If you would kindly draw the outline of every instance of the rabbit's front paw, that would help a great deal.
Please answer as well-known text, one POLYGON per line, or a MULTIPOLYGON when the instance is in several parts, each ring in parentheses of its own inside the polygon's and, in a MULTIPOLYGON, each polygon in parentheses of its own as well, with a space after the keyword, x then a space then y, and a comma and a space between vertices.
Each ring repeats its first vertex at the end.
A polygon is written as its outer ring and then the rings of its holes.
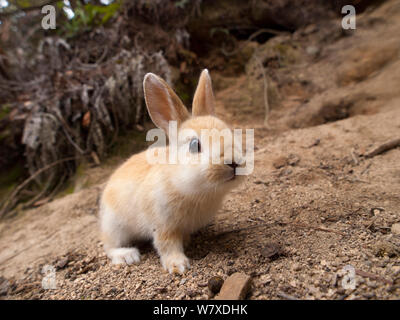
POLYGON ((112 261, 113 264, 126 264, 130 265, 135 263, 135 264, 140 262, 140 254, 137 248, 115 248, 115 249, 111 249, 108 253, 108 255, 112 261))
POLYGON ((179 274, 183 274, 190 266, 189 259, 182 253, 178 253, 180 254, 171 254, 161 259, 162 261, 163 268, 171 274, 175 273, 179 274))

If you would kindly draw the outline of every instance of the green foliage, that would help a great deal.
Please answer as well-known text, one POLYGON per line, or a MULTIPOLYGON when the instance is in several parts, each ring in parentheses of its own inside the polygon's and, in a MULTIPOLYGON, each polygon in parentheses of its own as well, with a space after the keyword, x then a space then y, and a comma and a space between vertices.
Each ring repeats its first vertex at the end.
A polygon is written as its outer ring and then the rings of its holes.
POLYGON ((230 34, 229 29, 220 27, 214 27, 216 28, 211 28, 210 32, 210 36, 213 37, 215 33, 220 32, 224 33, 224 34, 228 35, 230 34))
POLYGON ((94 5, 89 3, 85 5, 83 5, 78 2, 77 6, 74 10, 74 17, 66 22, 61 31, 67 38, 75 36, 77 33, 86 31, 90 30, 94 27, 106 24, 118 11, 121 5, 121 1, 117 1, 108 5, 94 5))
POLYGON ((175 2, 175 6, 179 8, 184 9, 186 5, 191 1, 189 0, 180 0, 175 2))
POLYGON ((33 5, 32 1, 28 0, 16 0, 16 5, 18 8, 22 8, 22 9, 31 7, 33 5))
POLYGON ((4 104, 0 106, 0 120, 2 120, 4 118, 11 112, 12 108, 9 104, 4 104))

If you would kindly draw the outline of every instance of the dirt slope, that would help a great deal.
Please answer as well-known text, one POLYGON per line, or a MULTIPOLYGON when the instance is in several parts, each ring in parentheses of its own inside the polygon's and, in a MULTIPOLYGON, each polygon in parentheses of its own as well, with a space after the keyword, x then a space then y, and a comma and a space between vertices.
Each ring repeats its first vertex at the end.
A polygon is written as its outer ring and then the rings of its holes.
POLYGON ((244 74, 234 79, 216 75, 218 114, 241 127, 255 128, 256 143, 255 170, 240 187, 229 195, 215 222, 194 236, 186 254, 192 259, 192 269, 182 276, 172 276, 162 271, 157 255, 149 244, 142 244, 142 263, 132 266, 112 266, 104 255, 97 233, 97 203, 102 185, 113 167, 105 166, 87 171, 88 176, 95 175, 97 184, 27 212, 20 217, 0 223, 0 294, 7 299, 207 299, 209 295, 206 285, 212 274, 226 277, 237 270, 253 276, 253 284, 249 299, 278 299, 285 296, 302 299, 400 299, 400 236, 393 225, 400 222, 400 147, 369 158, 365 155, 383 143, 400 137, 400 4, 396 1, 389 1, 375 11, 364 13, 358 20, 358 30, 343 35, 339 21, 330 21, 320 26, 309 26, 291 35, 284 35, 257 46, 257 53, 262 59, 277 100, 272 100, 274 92, 270 88, 271 106, 268 128, 261 126, 264 114, 263 81, 251 58, 244 74), (43 266, 48 264, 56 267, 57 290, 44 290, 41 285, 43 266), (352 265, 357 273, 355 290, 342 287, 343 267, 352 265), (281 48, 278 67, 274 66, 276 52, 273 48, 281 48))

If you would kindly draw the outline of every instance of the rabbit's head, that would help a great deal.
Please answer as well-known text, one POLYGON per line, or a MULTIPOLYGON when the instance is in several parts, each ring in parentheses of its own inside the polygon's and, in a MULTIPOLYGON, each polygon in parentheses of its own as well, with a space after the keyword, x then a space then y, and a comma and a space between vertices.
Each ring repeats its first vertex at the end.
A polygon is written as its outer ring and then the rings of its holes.
POLYGON ((232 130, 226 123, 215 116, 215 104, 211 80, 208 72, 205 68, 201 74, 197 88, 193 99, 192 114, 190 114, 179 98, 165 81, 153 74, 149 73, 144 78, 144 89, 146 104, 151 118, 155 125, 164 131, 169 136, 169 145, 167 149, 167 160, 170 167, 168 171, 172 172, 171 181, 182 193, 191 194, 210 192, 224 192, 235 186, 242 179, 242 175, 237 175, 237 170, 245 163, 241 153, 242 147, 241 141, 236 141, 232 130), (176 123, 177 135, 171 132, 171 123, 176 123), (171 153, 177 156, 170 157, 171 153))

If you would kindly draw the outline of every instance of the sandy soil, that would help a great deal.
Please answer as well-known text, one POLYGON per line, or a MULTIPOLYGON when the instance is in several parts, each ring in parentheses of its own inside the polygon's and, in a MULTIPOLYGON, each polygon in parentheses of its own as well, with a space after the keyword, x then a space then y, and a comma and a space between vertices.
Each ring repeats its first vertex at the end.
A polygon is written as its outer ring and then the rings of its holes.
POLYGON ((31 210, 0 224, 0 296, 6 299, 210 299, 207 283, 214 274, 225 278, 236 271, 251 275, 253 282, 248 299, 400 299, 400 235, 395 223, 400 223, 400 148, 392 148, 375 156, 367 157, 369 151, 400 136, 400 3, 395 0, 359 17, 356 31, 342 32, 339 20, 305 28, 292 35, 283 35, 258 46, 257 53, 263 60, 270 82, 278 97, 271 105, 268 128, 261 125, 264 116, 263 81, 251 58, 244 74, 234 79, 218 75, 218 113, 237 127, 255 128, 256 143, 255 170, 238 189, 229 194, 215 221, 194 236, 187 252, 192 261, 192 267, 185 275, 170 275, 162 270, 159 259, 149 243, 141 245, 142 261, 139 265, 113 267, 104 255, 97 228, 98 199, 104 182, 114 167, 106 164, 86 171, 86 179, 92 179, 91 186, 31 210), (47 264, 56 268, 56 290, 42 289, 43 268, 47 264), (343 288, 344 266, 354 267, 356 285, 354 289, 343 288), (289 46, 291 50, 280 50, 278 67, 273 65, 276 45, 289 46))

